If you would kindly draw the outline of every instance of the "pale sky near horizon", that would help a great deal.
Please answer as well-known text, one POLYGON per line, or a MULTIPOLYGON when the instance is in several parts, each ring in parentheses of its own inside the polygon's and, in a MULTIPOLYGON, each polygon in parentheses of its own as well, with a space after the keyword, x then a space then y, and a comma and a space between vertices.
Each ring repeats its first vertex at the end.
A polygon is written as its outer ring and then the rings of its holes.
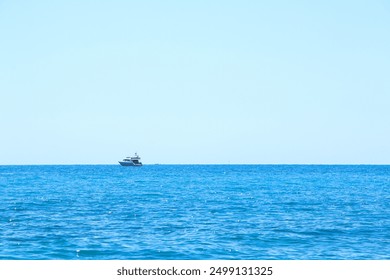
POLYGON ((198 163, 303 164, 390 164, 390 2, 384 1, 165 1, 87 1, 83 0, 37 1, 0 0, 0 164, 115 164, 124 157, 138 151, 144 163, 198 163))

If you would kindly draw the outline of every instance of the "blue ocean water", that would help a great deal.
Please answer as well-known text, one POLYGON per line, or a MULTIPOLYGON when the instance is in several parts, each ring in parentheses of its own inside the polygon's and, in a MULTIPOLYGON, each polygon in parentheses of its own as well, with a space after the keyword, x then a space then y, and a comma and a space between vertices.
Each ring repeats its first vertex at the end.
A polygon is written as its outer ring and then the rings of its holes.
POLYGON ((390 259, 390 166, 272 165, 146 165, 142 167, 122 167, 118 165, 75 165, 71 166, 0 166, 0 259, 246 259, 390 259))

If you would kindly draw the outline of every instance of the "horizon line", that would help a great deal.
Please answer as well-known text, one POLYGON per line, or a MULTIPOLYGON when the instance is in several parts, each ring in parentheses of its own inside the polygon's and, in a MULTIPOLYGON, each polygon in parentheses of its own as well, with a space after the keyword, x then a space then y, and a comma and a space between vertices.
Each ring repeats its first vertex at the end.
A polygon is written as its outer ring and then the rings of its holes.
MULTIPOLYGON (((364 165, 366 166, 370 165, 374 166, 383 165, 390 165, 390 163, 146 163, 141 166, 162 165, 313 165, 334 166, 336 165, 341 166, 364 165)), ((37 164, 0 164, 0 166, 68 166, 83 165, 87 166, 96 165, 105 165, 120 166, 120 164, 112 163, 44 163, 40 164, 36 163, 37 164)))

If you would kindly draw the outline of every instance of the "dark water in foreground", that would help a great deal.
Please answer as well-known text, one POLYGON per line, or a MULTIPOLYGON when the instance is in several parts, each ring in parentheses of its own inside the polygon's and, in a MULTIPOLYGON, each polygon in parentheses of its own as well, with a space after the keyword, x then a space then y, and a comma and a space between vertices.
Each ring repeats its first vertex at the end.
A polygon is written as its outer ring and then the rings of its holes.
POLYGON ((0 259, 390 259, 390 166, 328 166, 294 165, 154 165, 139 167, 124 167, 113 165, 85 166, 0 166, 0 259))

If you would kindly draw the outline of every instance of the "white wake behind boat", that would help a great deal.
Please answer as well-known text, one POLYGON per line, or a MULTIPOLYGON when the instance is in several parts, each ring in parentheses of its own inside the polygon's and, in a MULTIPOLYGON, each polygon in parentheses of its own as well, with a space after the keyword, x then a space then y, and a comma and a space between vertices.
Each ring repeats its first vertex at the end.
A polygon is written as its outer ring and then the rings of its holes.
POLYGON ((142 166, 142 161, 141 163, 140 158, 136 152, 135 155, 131 157, 127 157, 122 160, 123 161, 119 161, 119 164, 122 166, 142 166))

